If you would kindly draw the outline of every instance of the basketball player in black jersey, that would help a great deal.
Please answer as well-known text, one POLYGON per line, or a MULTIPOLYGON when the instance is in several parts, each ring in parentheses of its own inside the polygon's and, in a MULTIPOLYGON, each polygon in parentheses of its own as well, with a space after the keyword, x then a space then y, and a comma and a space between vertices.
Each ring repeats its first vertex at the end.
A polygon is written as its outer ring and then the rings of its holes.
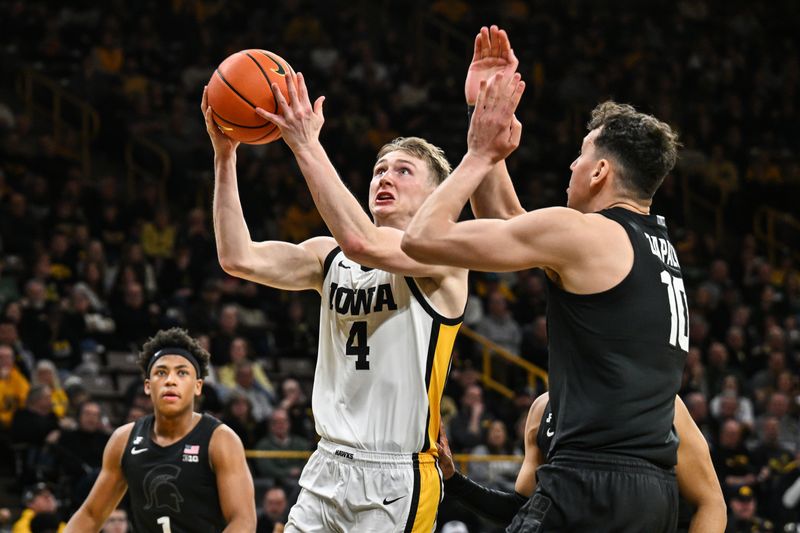
POLYGON ((182 329, 173 328, 159 332, 144 345, 139 357, 139 363, 145 377, 145 392, 151 396, 155 413, 118 428, 111 437, 104 452, 102 469, 89 496, 67 525, 66 533, 98 532, 127 490, 130 494, 132 523, 137 533, 255 532, 256 520, 253 483, 246 461, 241 441, 231 429, 214 418, 194 412, 194 398, 200 395, 204 377, 208 374, 209 354, 182 329))
POLYGON ((595 109, 577 159, 572 163, 567 206, 509 213, 508 220, 473 220, 457 223, 459 213, 490 167, 510 154, 518 144, 522 126, 513 115, 525 86, 517 75, 498 75, 482 85, 468 135, 468 152, 452 175, 427 199, 407 228, 402 244, 404 251, 417 260, 484 271, 516 271, 540 266, 547 274, 549 293, 547 313, 550 361, 550 399, 556 426, 549 463, 539 468, 536 493, 525 505, 526 531, 660 532, 675 531, 678 495, 674 471, 678 441, 672 427, 674 404, 688 347, 688 311, 681 270, 663 218, 649 213, 653 195, 676 161, 677 135, 664 123, 629 106, 606 102, 595 109))
MULTIPOLYGON (((445 432, 441 429, 438 443, 439 461, 443 476, 446 495, 455 497, 488 518, 502 524, 508 524, 515 520, 523 523, 527 517, 518 511, 536 489, 536 469, 546 462, 555 432, 555 425, 547 392, 537 398, 529 410, 524 433, 524 459, 512 494, 482 486, 456 471, 445 432)), ((676 397, 674 426, 680 440, 676 473, 681 496, 696 509, 688 524, 679 524, 679 530, 691 533, 723 533, 726 526, 727 508, 704 436, 697 427, 680 397, 676 397)))

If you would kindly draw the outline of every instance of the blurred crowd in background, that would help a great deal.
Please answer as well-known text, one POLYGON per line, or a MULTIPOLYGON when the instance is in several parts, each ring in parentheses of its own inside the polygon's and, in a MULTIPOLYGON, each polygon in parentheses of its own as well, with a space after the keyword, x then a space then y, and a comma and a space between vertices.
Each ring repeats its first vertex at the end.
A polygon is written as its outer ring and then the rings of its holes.
MULTIPOLYGON (((311 450, 316 442, 309 397, 317 346, 318 296, 282 292, 226 276, 218 266, 211 218, 212 152, 199 109, 200 95, 215 66, 231 53, 244 48, 272 49, 305 74, 311 96, 327 95, 322 141, 343 179, 364 203, 375 154, 384 143, 399 135, 418 135, 442 146, 455 165, 465 151, 467 123, 463 86, 473 37, 481 25, 496 23, 507 30, 528 86, 518 114, 524 126, 522 145, 507 163, 525 208, 564 204, 568 175, 592 107, 608 98, 632 104, 677 127, 683 143, 679 164, 656 196, 653 211, 666 217, 686 279, 690 305, 690 348, 681 394, 708 442, 735 524, 782 525, 798 521, 800 493, 800 278, 795 241, 771 256, 753 233, 753 215, 764 206, 796 213, 800 189, 800 109, 800 60, 791 22, 800 16, 796 2, 657 1, 610 10, 588 1, 410 2, 275 2, 186 0, 98 3, 0 0, 3 63, 0 109, 0 437, 7 486, 29 518, 59 510, 66 517, 89 491, 111 429, 152 410, 129 358, 157 329, 179 325, 201 339, 212 354, 213 370, 199 408, 217 415, 237 432, 249 450, 311 450), (42 119, 27 114, 12 82, 23 68, 35 68, 93 106, 101 117, 101 132, 92 143, 93 173, 87 176, 55 140, 42 119), (168 152, 172 168, 167 180, 127 178, 122 154, 127 143, 140 137, 152 141, 168 152), (711 213, 687 210, 690 194, 722 209, 722 232, 711 213)), ((478 348, 462 338, 442 405, 453 450, 478 454, 520 453, 527 407, 542 390, 508 373, 505 380, 515 395, 510 399, 482 387, 478 348)), ((298 241, 327 232, 287 147, 280 143, 239 149, 239 186, 252 239, 298 241)), ((465 323, 497 344, 547 369, 546 289, 542 271, 473 275, 465 323)), ((258 459, 252 461, 264 532, 291 506, 303 461, 258 459)), ((477 481, 513 491, 517 463, 474 464, 468 471, 477 481)), ((488 531, 492 528, 446 498, 439 521, 445 531, 488 531)))

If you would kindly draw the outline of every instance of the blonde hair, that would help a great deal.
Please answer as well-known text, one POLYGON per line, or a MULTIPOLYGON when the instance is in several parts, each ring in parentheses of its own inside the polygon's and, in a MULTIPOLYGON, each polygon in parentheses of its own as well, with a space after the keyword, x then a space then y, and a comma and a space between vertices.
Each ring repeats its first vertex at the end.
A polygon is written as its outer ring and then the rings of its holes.
POLYGON ((444 151, 439 147, 419 137, 398 137, 381 147, 377 155, 376 160, 393 151, 402 151, 407 153, 424 161, 428 166, 430 170, 432 179, 435 185, 442 183, 453 170, 445 155, 444 151))

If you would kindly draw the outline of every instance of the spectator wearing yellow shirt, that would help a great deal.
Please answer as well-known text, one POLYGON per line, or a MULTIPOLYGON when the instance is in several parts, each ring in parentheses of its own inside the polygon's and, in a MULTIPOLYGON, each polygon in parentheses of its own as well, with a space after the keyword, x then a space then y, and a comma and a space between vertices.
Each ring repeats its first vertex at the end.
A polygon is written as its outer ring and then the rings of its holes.
POLYGON ((0 346, 0 427, 6 429, 10 427, 14 414, 20 407, 24 405, 27 397, 30 386, 28 381, 24 376, 16 367, 14 363, 14 353, 12 348, 5 343, 0 346))
MULTIPOLYGON (((19 519, 13 524, 11 533, 32 533, 31 523, 37 515, 44 514, 53 514, 57 512, 58 507, 58 503, 47 484, 41 482, 27 489, 23 495, 23 501, 26 507, 23 511, 19 519)), ((57 531, 60 533, 67 527, 65 523, 59 522, 57 531)))
POLYGON ((281 238, 290 242, 298 243, 303 241, 318 232, 323 225, 322 219, 318 211, 312 202, 310 195, 304 193, 298 195, 296 203, 292 203, 286 210, 279 223, 281 238))
MULTIPOLYGON (((235 337, 230 344, 230 363, 219 368, 218 375, 219 383, 228 389, 232 390, 237 387, 236 376, 236 371, 237 365, 242 361, 249 360, 251 351, 249 342, 244 337, 235 337)), ((260 364, 252 364, 254 382, 267 392, 273 399, 275 395, 274 387, 260 364)))
POLYGON ((107 74, 120 74, 124 61, 124 52, 117 39, 111 31, 106 31, 103 35, 101 44, 93 49, 93 53, 96 64, 99 70, 107 74))
POLYGON ((170 221, 168 211, 161 209, 155 213, 154 221, 144 223, 142 227, 141 238, 141 242, 142 248, 146 256, 150 258, 165 259, 172 257, 174 253, 175 245, 176 228, 170 221))
POLYGON ((63 418, 67 411, 69 404, 69 399, 65 391, 62 386, 54 364, 48 360, 42 360, 37 363, 32 381, 34 385, 40 384, 48 386, 52 391, 51 396, 53 411, 59 419, 63 418))

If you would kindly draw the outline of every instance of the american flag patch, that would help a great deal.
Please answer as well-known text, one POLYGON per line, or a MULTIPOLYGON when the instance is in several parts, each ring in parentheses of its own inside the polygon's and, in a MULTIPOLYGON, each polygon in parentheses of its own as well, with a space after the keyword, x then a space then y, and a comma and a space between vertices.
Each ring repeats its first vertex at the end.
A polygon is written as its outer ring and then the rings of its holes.
POLYGON ((200 449, 199 445, 190 445, 186 444, 182 453, 190 455, 195 455, 199 454, 199 449, 200 449))

